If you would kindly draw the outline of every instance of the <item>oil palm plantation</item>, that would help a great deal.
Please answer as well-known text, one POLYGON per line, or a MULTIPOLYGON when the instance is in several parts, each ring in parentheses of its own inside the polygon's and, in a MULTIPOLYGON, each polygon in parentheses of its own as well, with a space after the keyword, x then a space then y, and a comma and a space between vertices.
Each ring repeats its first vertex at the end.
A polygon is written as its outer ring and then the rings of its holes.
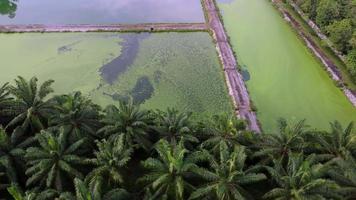
POLYGON ((186 113, 181 113, 174 109, 167 108, 167 112, 160 112, 155 114, 157 114, 155 130, 159 135, 159 137, 166 140, 172 144, 172 145, 176 145, 180 142, 179 141, 183 140, 187 142, 198 142, 199 140, 195 137, 192 134, 191 126, 190 121, 190 114, 186 113))
POLYGON ((261 173, 255 173, 254 169, 247 167, 249 166, 245 163, 246 159, 245 148, 241 146, 234 146, 233 148, 229 148, 225 141, 221 141, 219 147, 220 150, 218 158, 214 158, 214 156, 210 156, 210 162, 211 170, 208 172, 203 172, 204 176, 208 183, 201 186, 201 187, 191 194, 190 199, 200 199, 207 198, 223 200, 232 200, 237 199, 241 200, 248 199, 252 199, 252 196, 243 187, 266 179, 265 175, 261 173))
POLYGON ((8 185, 6 181, 5 182, 5 177, 6 173, 4 172, 0 172, 0 193, 1 191, 1 190, 5 189, 8 185))
POLYGON ((345 158, 337 158, 328 163, 332 166, 332 169, 328 171, 328 175, 334 180, 341 186, 340 191, 344 196, 344 199, 355 199, 356 195, 356 161, 354 157, 350 154, 349 153, 345 155, 345 158))
POLYGON ((336 122, 330 123, 331 127, 331 131, 327 132, 311 132, 308 136, 309 145, 311 149, 321 157, 325 158, 330 160, 336 158, 345 158, 346 155, 350 154, 356 157, 356 129, 354 129, 354 125, 352 122, 345 128, 343 128, 340 122, 334 121, 336 122))
POLYGON ((14 114, 11 108, 11 106, 13 103, 13 99, 14 98, 10 97, 10 94, 8 90, 8 83, 5 83, 4 85, 0 87, 0 122, 1 124, 4 120, 3 121, 2 117, 12 116, 14 114))
POLYGON ((54 199, 67 200, 63 198, 59 198, 61 197, 60 193, 53 189, 48 189, 41 191, 37 191, 35 190, 23 192, 21 190, 18 186, 14 185, 13 185, 7 189, 8 191, 11 195, 14 200, 52 200, 54 199))
POLYGON ((24 161, 25 149, 34 142, 35 139, 33 137, 27 138, 23 138, 24 133, 21 129, 21 127, 17 127, 10 136, 5 132, 5 130, 0 127, 0 167, 3 167, 10 182, 14 183, 18 183, 19 181, 18 177, 25 167, 24 161))
POLYGON ((126 200, 130 199, 130 195, 126 190, 119 188, 112 189, 106 192, 103 192, 100 187, 90 187, 84 183, 84 182, 77 178, 74 179, 75 193, 76 193, 75 198, 73 197, 70 199, 77 200, 126 200))
POLYGON ((328 166, 318 163, 315 155, 311 155, 305 159, 302 154, 296 155, 290 155, 287 166, 283 167, 279 161, 275 161, 275 167, 266 167, 268 172, 269 172, 277 184, 278 186, 273 189, 264 195, 264 199, 298 200, 302 200, 327 199, 342 199, 342 196, 338 194, 339 187, 333 180, 326 179, 326 175, 328 170, 328 166))
POLYGON ((86 161, 94 166, 93 170, 86 176, 86 183, 88 183, 91 189, 96 188, 100 188, 104 186, 109 187, 116 187, 124 183, 124 172, 123 170, 128 162, 131 158, 131 154, 133 153, 133 149, 126 144, 125 145, 124 134, 117 137, 112 137, 108 140, 104 139, 100 142, 96 142, 99 150, 95 153, 96 158, 86 161))
POLYGON ((195 175, 201 176, 205 171, 204 169, 199 167, 196 163, 207 158, 203 152, 190 152, 184 148, 183 141, 180 141, 177 146, 171 145, 168 141, 161 139, 156 145, 155 149, 158 155, 158 158, 149 158, 141 163, 149 172, 138 181, 150 183, 148 185, 152 190, 151 196, 160 199, 166 199, 164 198, 180 200, 186 199, 188 192, 194 191, 194 187, 191 182, 191 178, 195 175))
POLYGON ((274 159, 284 163, 288 160, 289 155, 295 152, 301 152, 305 144, 304 140, 304 136, 308 131, 308 126, 305 125, 305 120, 300 121, 293 126, 289 125, 283 118, 278 121, 279 128, 279 132, 272 134, 265 134, 259 145, 261 150, 256 151, 253 156, 261 158, 262 162, 266 163, 270 162, 274 159))
POLYGON ((220 152, 220 142, 223 141, 229 146, 232 147, 235 145, 239 145, 239 137, 242 132, 246 131, 246 125, 244 121, 238 120, 235 116, 224 114, 226 115, 217 115, 213 116, 213 120, 202 130, 207 138, 202 144, 202 147, 210 150, 211 152, 218 153, 220 152))
POLYGON ((95 138, 98 127, 100 127, 99 118, 99 112, 100 108, 96 105, 92 103, 89 99, 85 97, 79 92, 75 92, 74 94, 58 96, 54 100, 58 103, 57 107, 59 111, 55 116, 53 116, 50 122, 50 126, 63 127, 65 132, 69 134, 70 141, 74 141, 86 137, 95 138))
POLYGON ((49 94, 53 92, 51 86, 54 81, 52 80, 45 81, 42 85, 38 86, 38 80, 35 76, 28 81, 20 76, 15 80, 16 85, 14 86, 12 85, 8 87, 8 91, 15 97, 14 103, 11 105, 11 109, 16 113, 16 117, 11 120, 7 126, 8 127, 13 127, 17 125, 21 125, 24 130, 30 129, 33 133, 44 129, 48 122, 48 118, 53 114, 54 110, 54 104, 50 101, 46 100, 49 94))
POLYGON ((66 135, 62 129, 59 133, 43 131, 35 137, 38 139, 39 147, 31 147, 27 149, 25 157, 27 162, 28 169, 27 167, 26 173, 29 177, 26 183, 27 186, 31 186, 36 185, 42 188, 53 188, 59 191, 63 191, 63 189, 66 184, 65 180, 72 179, 76 177, 83 178, 83 174, 79 171, 77 167, 84 163, 84 158, 80 157, 77 152, 81 146, 85 141, 85 138, 69 144, 67 141, 66 135))
POLYGON ((151 144, 149 140, 147 135, 148 127, 150 120, 146 111, 140 110, 138 106, 134 105, 132 100, 127 101, 129 102, 121 101, 119 103, 119 107, 111 105, 104 110, 105 116, 102 121, 104 127, 99 130, 99 134, 101 134, 105 137, 109 137, 112 135, 123 135, 124 137, 125 143, 131 145, 136 148, 142 147, 147 150, 151 148, 151 144))

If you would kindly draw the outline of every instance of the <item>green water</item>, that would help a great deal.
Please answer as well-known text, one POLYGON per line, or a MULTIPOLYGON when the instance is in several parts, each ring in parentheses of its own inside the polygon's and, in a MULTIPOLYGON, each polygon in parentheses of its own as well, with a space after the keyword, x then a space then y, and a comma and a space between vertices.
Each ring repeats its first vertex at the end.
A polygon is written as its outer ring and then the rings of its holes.
POLYGON ((58 94, 81 91, 96 102, 103 106, 110 104, 117 104, 118 94, 122 97, 135 96, 142 101, 145 108, 162 109, 169 107, 175 107, 181 110, 192 111, 209 114, 227 112, 232 110, 225 85, 222 71, 220 67, 214 46, 208 33, 169 33, 147 34, 89 33, 52 33, 46 34, 33 33, 29 34, 0 34, 0 55, 1 63, 0 84, 11 81, 18 75, 28 78, 36 76, 42 81, 49 79, 55 80, 53 87, 58 94), (117 68, 125 68, 110 85, 102 76, 101 68, 110 64, 110 74, 117 68), (124 58, 124 62, 117 61, 124 58))
POLYGON ((219 3, 219 7, 222 12, 225 26, 230 37, 234 50, 236 51, 239 63, 246 66, 251 79, 246 82, 252 98, 258 109, 258 117, 266 131, 272 130, 276 128, 275 123, 278 118, 283 117, 291 121, 296 121, 305 118, 310 125, 319 128, 327 128, 330 121, 337 120, 346 123, 356 119, 356 110, 328 76, 320 64, 307 49, 297 35, 283 19, 269 1, 265 0, 234 0, 229 2, 225 0, 219 3))

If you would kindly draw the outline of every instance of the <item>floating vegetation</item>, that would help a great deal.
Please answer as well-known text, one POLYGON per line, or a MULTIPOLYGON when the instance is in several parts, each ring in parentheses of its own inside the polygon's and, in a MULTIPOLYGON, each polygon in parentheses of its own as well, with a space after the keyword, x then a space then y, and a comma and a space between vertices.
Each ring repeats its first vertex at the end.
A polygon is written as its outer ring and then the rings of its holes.
MULTIPOLYGON (((152 34, 140 42, 137 54, 132 64, 119 74, 116 80, 110 83, 105 83, 90 95, 98 99, 99 102, 106 103, 112 102, 113 99, 122 99, 131 96, 135 102, 140 103, 146 108, 158 109, 172 106, 182 110, 187 110, 205 113, 219 113, 232 110, 231 105, 224 82, 223 73, 220 68, 215 49, 208 34, 206 33, 162 33, 158 34, 152 34)), ((131 36, 141 38, 141 34, 135 34, 131 36)))
POLYGON ((312 55, 303 43, 270 3, 269 1, 253 0, 219 0, 219 7, 223 12, 224 25, 230 37, 232 45, 237 54, 238 60, 247 66, 248 71, 251 75, 250 79, 247 84, 251 97, 258 110, 258 117, 265 131, 277 130, 276 120, 282 117, 292 121, 296 121, 306 118, 309 124, 317 128, 324 129, 329 127, 329 122, 336 119, 346 124, 356 119, 356 113, 355 109, 342 92, 335 85, 318 61, 312 55))
POLYGON ((142 40, 149 36, 149 33, 136 34, 135 33, 131 34, 123 34, 119 36, 124 40, 119 44, 122 46, 122 50, 120 55, 116 58, 115 58, 110 62, 105 65, 100 69, 101 73, 101 75, 104 79, 106 81, 111 84, 116 80, 117 80, 120 74, 125 72, 128 67, 133 63, 137 55, 140 43, 142 40))
POLYGON ((126 100, 132 96, 136 104, 141 103, 144 108, 161 109, 172 107, 182 110, 193 111, 203 114, 212 114, 232 111, 231 103, 226 90, 222 71, 220 67, 214 46, 208 33, 161 33, 151 34, 85 33, 68 33, 64 34, 56 33, 41 34, 33 33, 29 34, 0 34, 0 52, 2 64, 0 68, 4 73, 0 73, 0 84, 11 80, 18 75, 28 78, 36 76, 41 80, 53 79, 57 81, 52 85, 57 93, 66 93, 74 91, 79 91, 90 96, 95 102, 103 106, 114 104, 119 100, 126 100), (20 55, 22 59, 16 59, 20 55))

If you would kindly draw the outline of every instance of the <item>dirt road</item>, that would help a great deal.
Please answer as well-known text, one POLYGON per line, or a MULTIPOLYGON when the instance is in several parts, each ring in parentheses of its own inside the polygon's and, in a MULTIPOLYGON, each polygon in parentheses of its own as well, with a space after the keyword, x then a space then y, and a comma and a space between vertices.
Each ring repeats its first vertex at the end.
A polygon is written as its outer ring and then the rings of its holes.
POLYGON ((145 24, 124 24, 102 25, 90 25, 86 24, 78 25, 0 25, 0 33, 27 32, 102 32, 106 32, 104 31, 111 32, 151 32, 170 31, 174 32, 175 31, 179 32, 180 31, 206 31, 208 26, 204 23, 147 23, 145 24))
POLYGON ((228 38, 219 15, 217 8, 215 4, 214 0, 203 0, 203 5, 206 13, 208 26, 212 33, 215 40, 220 59, 223 66, 229 93, 233 100, 236 113, 240 118, 247 120, 249 129, 259 133, 261 131, 255 112, 252 111, 251 107, 250 98, 246 87, 241 74, 238 71, 237 62, 231 47, 229 43, 228 38))

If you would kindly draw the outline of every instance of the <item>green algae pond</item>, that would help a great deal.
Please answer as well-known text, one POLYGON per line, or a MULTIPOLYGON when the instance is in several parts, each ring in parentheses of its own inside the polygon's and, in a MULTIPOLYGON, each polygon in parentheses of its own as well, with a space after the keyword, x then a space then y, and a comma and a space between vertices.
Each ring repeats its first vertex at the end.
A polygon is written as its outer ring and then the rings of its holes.
POLYGON ((154 34, 144 33, 54 33, 42 34, 38 33, 18 34, 0 34, 0 45, 1 65, 0 84, 10 81, 19 75, 29 78, 36 75, 41 81, 49 79, 55 80, 54 87, 56 93, 60 94, 75 91, 80 91, 92 98, 96 102, 103 106, 117 103, 118 100, 132 97, 136 103, 141 103, 144 108, 163 109, 174 107, 184 111, 192 111, 204 114, 212 114, 226 112, 232 112, 232 108, 225 84, 223 75, 212 40, 209 33, 158 33, 154 34))
POLYGON ((62 1, 56 0, 0 0, 0 24, 89 24, 99 24, 122 23, 144 23, 181 22, 204 22, 204 16, 200 2, 200 0, 66 0, 62 1))
POLYGON ((238 61, 242 68, 246 78, 248 88, 252 99, 258 110, 258 117, 265 131, 270 131, 276 129, 276 120, 282 117, 292 121, 307 119, 308 124, 316 128, 326 129, 330 121, 337 120, 346 123, 356 119, 356 110, 334 83, 317 59, 311 53, 290 26, 284 20, 273 6, 270 1, 264 0, 220 0, 218 4, 222 14, 225 27, 230 38, 233 48, 237 54, 238 61))

